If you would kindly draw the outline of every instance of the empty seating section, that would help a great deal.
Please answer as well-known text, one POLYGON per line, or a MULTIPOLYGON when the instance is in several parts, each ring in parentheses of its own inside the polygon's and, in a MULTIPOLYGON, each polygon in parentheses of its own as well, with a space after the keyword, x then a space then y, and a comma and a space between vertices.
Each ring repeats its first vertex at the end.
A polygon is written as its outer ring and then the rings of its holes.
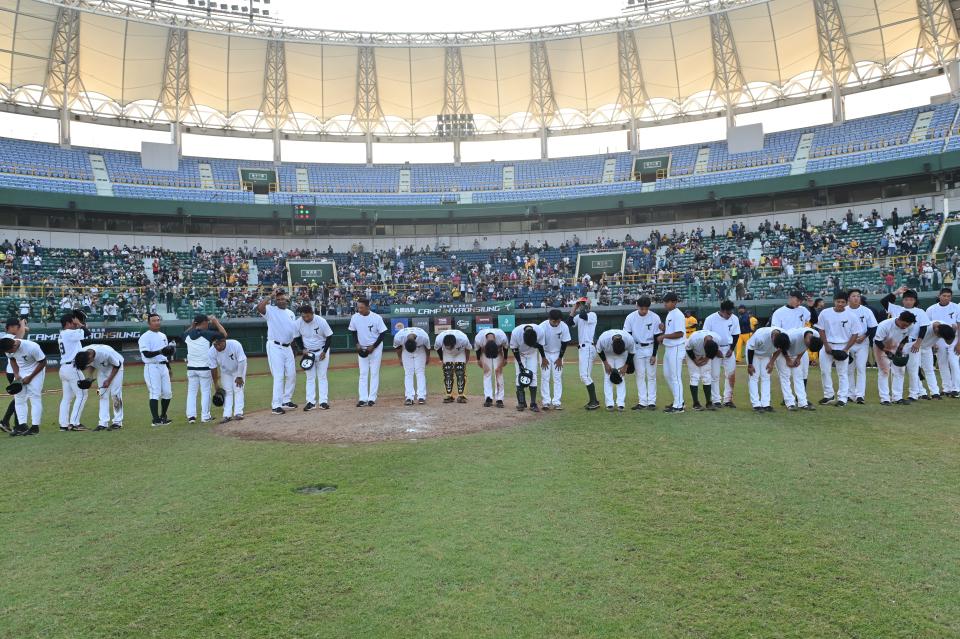
MULTIPOLYGON (((631 179, 635 155, 620 153, 556 159, 454 164, 401 164, 386 165, 289 163, 276 166, 270 162, 183 157, 177 172, 143 170, 138 153, 88 149, 65 149, 49 144, 0 138, 0 185, 10 188, 94 194, 89 153, 102 154, 117 197, 253 203, 254 197, 241 189, 239 168, 277 169, 279 191, 270 195, 270 204, 308 203, 332 206, 404 206, 437 205, 461 193, 473 192, 474 203, 520 202, 641 192, 641 184, 631 179), (201 188, 200 167, 203 162, 211 166, 214 188, 201 188), (514 190, 502 191, 504 167, 514 167, 514 190), (310 191, 298 193, 297 169, 306 169, 310 191), (615 159, 614 182, 602 184, 605 162, 615 159), (398 193, 401 171, 410 170, 410 193, 398 193)), ((789 175, 800 137, 805 133, 814 133, 807 173, 895 160, 960 149, 960 131, 952 131, 957 116, 957 103, 953 102, 805 129, 767 134, 761 151, 731 154, 725 141, 641 151, 639 158, 671 155, 670 176, 656 181, 656 191, 734 183, 789 175), (920 113, 932 112, 932 118, 920 141, 909 143, 920 113), (705 172, 693 173, 700 148, 710 149, 705 172)))

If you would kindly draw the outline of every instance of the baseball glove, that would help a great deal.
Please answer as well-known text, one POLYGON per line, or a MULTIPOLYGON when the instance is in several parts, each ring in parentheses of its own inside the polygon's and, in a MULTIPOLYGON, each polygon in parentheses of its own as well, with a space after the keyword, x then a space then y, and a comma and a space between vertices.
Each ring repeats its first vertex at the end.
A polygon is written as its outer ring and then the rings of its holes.
POLYGON ((369 351, 365 349, 358 351, 358 355, 363 358, 364 358, 368 357, 369 353, 369 351))
POLYGON ((225 402, 225 390, 222 388, 217 388, 212 398, 212 402, 214 406, 220 407, 224 406, 225 402))
POLYGON ((90 389, 93 383, 93 379, 89 379, 85 378, 77 381, 77 385, 79 389, 85 390, 90 389))
POLYGON ((161 354, 167 357, 173 357, 176 352, 176 344, 170 343, 161 349, 161 354))
POLYGON ((887 355, 894 366, 903 367, 907 365, 909 358, 909 356, 899 352, 887 355))
POLYGON ((82 323, 86 323, 87 319, 85 312, 79 309, 75 309, 73 313, 74 318, 78 320, 82 323))
POLYGON ((831 351, 831 354, 836 361, 845 361, 849 359, 849 355, 847 352, 840 349, 835 349, 831 351))
POLYGON ((530 386, 533 382, 533 377, 532 373, 529 369, 523 368, 519 371, 518 379, 518 383, 520 386, 525 388, 530 386))
POLYGON ((316 358, 314 353, 307 351, 303 355, 300 361, 300 368, 306 371, 312 369, 315 363, 316 358))
POLYGON ((623 378, 618 368, 611 369, 609 376, 610 382, 615 385, 619 385, 623 382, 623 378))
POLYGON ((20 382, 13 382, 6 387, 6 392, 11 395, 15 395, 19 393, 23 390, 23 384, 20 382))
POLYGON ((636 370, 635 365, 635 359, 633 354, 629 354, 627 360, 627 367, 626 374, 635 374, 636 370))

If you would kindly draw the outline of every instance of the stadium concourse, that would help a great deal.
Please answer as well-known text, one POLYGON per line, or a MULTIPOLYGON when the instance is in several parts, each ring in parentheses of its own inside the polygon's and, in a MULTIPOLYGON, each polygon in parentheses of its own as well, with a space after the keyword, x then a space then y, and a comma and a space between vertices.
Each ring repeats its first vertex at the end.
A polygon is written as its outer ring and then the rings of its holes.
POLYGON ((491 250, 397 249, 368 252, 359 241, 351 252, 221 249, 205 250, 198 245, 187 253, 143 246, 94 247, 81 250, 42 246, 31 238, 7 239, 0 246, 5 256, 0 282, 0 310, 42 322, 54 321, 64 309, 83 309, 95 321, 142 320, 152 311, 187 319, 200 311, 234 318, 255 316, 252 309, 260 286, 287 282, 286 260, 315 257, 335 261, 339 281, 295 290, 296 303, 311 303, 331 317, 351 314, 355 296, 368 296, 379 309, 395 304, 515 300, 520 308, 564 307, 586 294, 600 306, 627 304, 643 293, 659 301, 666 292, 676 292, 689 300, 758 300, 784 298, 788 290, 799 290, 816 297, 827 297, 837 290, 857 285, 870 295, 888 292, 902 283, 925 292, 952 285, 957 279, 960 257, 957 247, 949 247, 938 255, 931 255, 944 215, 917 207, 883 220, 875 210, 849 210, 845 216, 814 226, 803 219, 795 229, 771 217, 754 229, 736 222, 723 229, 712 225, 688 233, 658 232, 620 242, 598 237, 592 243, 575 237, 559 246, 522 242, 491 250), (577 256, 584 251, 625 249, 625 269, 595 276, 576 277, 577 256), (751 246, 758 249, 759 259, 750 259, 751 246), (252 268, 257 274, 256 285, 249 280, 252 268))

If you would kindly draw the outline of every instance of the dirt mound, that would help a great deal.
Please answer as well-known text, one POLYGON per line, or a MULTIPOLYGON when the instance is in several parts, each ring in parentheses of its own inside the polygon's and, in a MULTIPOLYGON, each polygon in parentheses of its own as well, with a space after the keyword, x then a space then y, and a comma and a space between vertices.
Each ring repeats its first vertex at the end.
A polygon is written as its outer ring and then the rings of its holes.
POLYGON ((355 402, 341 401, 332 403, 330 410, 316 410, 304 413, 302 407, 280 416, 265 410, 247 414, 245 419, 217 426, 215 432, 248 440, 262 440, 301 443, 340 443, 412 440, 470 433, 505 428, 535 420, 549 413, 517 412, 514 404, 507 404, 505 408, 484 408, 482 399, 470 398, 466 404, 444 404, 441 398, 429 398, 426 405, 405 406, 403 397, 381 397, 373 407, 356 408, 355 402))

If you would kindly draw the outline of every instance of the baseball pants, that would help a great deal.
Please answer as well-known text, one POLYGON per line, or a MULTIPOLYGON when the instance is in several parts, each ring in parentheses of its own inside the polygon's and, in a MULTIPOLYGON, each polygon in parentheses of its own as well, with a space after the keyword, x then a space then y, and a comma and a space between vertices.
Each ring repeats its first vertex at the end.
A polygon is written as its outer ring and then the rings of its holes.
MULTIPOLYGON (((539 352, 534 350, 520 356, 523 367, 531 371, 532 379, 530 386, 534 387, 538 386, 538 374, 540 367, 540 357, 539 352)), ((521 369, 519 365, 515 365, 515 384, 519 387, 519 375, 521 369)))
POLYGON ((481 359, 483 367, 483 390, 485 398, 501 401, 504 399, 504 379, 502 370, 496 371, 501 361, 501 357, 489 359, 482 355, 481 359))
MULTIPOLYGON (((846 402, 849 395, 849 359, 842 361, 835 360, 825 349, 821 349, 819 359, 823 392, 823 397, 830 400, 835 398, 839 401, 846 402), (837 392, 835 392, 832 375, 833 367, 837 370, 838 385, 837 392)), ((846 343, 840 344, 830 344, 831 348, 842 350, 846 343)))
POLYGON ((77 370, 72 364, 62 364, 59 369, 59 374, 62 386, 62 397, 59 412, 59 425, 63 428, 80 424, 83 410, 89 390, 79 388, 76 383, 84 378, 82 371, 77 370))
POLYGON ((562 388, 562 369, 557 369, 554 364, 559 357, 559 352, 545 352, 546 356, 549 363, 549 367, 543 371, 543 379, 540 386, 542 402, 543 406, 558 406, 561 404, 562 388))
POLYGON ((224 383, 225 399, 223 409, 223 418, 241 416, 244 414, 245 399, 245 386, 240 386, 236 384, 237 375, 237 371, 233 371, 229 374, 221 370, 222 381, 230 383, 224 383))
POLYGON ((382 345, 375 350, 369 353, 367 357, 358 357, 359 369, 359 400, 365 402, 377 400, 379 383, 379 378, 382 353, 382 345))
POLYGON ((902 367, 894 366, 888 359, 889 372, 885 372, 878 366, 878 391, 881 402, 899 401, 903 399, 904 380, 906 367, 902 367))
POLYGON ((767 366, 770 360, 770 356, 763 356, 755 354, 753 364, 755 370, 754 374, 749 376, 748 387, 751 404, 753 408, 764 407, 770 406, 770 391, 771 383, 770 374, 767 370, 767 366))
POLYGON ((686 356, 684 344, 674 346, 663 346, 664 353, 663 357, 664 361, 663 368, 664 377, 671 391, 673 398, 672 408, 683 408, 684 404, 684 392, 682 376, 682 372, 683 360, 686 356))
POLYGON ((712 384, 712 364, 710 360, 702 366, 698 366, 695 362, 688 357, 685 357, 689 380, 689 385, 693 386, 697 386, 701 384, 712 384))
POLYGON ((581 344, 578 350, 578 363, 580 379, 585 386, 589 386, 594 383, 592 379, 592 372, 594 360, 596 353, 595 348, 593 344, 581 344))
POLYGON ((857 398, 865 397, 866 389, 866 380, 867 364, 869 352, 869 341, 865 341, 864 343, 853 346, 849 352, 850 358, 848 361, 849 391, 849 400, 853 401, 857 398))
POLYGON ((201 419, 205 421, 212 419, 211 410, 212 380, 212 374, 210 370, 194 370, 188 369, 187 374, 188 387, 187 391, 186 410, 186 414, 187 418, 196 418, 197 414, 197 395, 199 390, 201 405, 201 419))
POLYGON ((425 373, 426 359, 426 353, 422 348, 418 348, 414 353, 410 353, 405 350, 402 351, 402 363, 404 371, 404 388, 406 400, 425 399, 427 394, 426 377, 425 373))
POLYGON ((711 368, 711 377, 713 382, 710 401, 715 404, 723 402, 732 402, 736 369, 736 357, 734 353, 727 357, 723 357, 723 354, 729 350, 730 346, 721 346, 719 355, 712 360, 710 364, 711 368), (724 388, 721 396, 721 378, 724 382, 724 388))
POLYGON ((781 387, 782 395, 786 406, 793 406, 804 407, 808 405, 808 399, 806 393, 806 386, 804 382, 802 364, 792 368, 788 366, 786 358, 780 357, 775 362, 781 387))
POLYGON ((45 370, 39 373, 29 384, 24 384, 23 388, 20 393, 14 396, 16 415, 20 425, 24 426, 29 423, 33 426, 40 426, 42 418, 42 393, 45 376, 45 370), (28 409, 31 420, 28 423, 28 409))
POLYGON ((172 389, 170 377, 170 372, 166 364, 156 363, 145 363, 143 369, 144 377, 148 392, 149 400, 172 399, 172 389))
POLYGON ((285 404, 292 402, 295 386, 296 374, 295 361, 292 349, 288 346, 285 347, 268 339, 267 346, 268 362, 273 381, 271 407, 275 409, 285 404))
POLYGON ((99 406, 98 426, 108 426, 113 423, 122 425, 124 413, 123 408, 122 389, 124 369, 121 367, 107 388, 100 388, 100 384, 110 375, 110 370, 99 370, 97 375, 99 406), (111 406, 113 411, 113 418, 111 422, 111 406))
POLYGON ((809 378, 809 370, 811 359, 811 354, 809 350, 805 350, 802 358, 800 367, 802 371, 802 376, 805 381, 809 378))
POLYGON ((943 391, 947 393, 956 392, 960 391, 960 356, 956 353, 955 348, 957 344, 957 337, 950 345, 941 339, 936 344, 937 352, 937 360, 940 371, 943 391))
MULTIPOLYGON (((622 408, 625 406, 626 396, 626 383, 625 379, 619 384, 615 385, 611 382, 609 374, 604 373, 604 387, 605 405, 608 407, 616 406, 622 408), (614 400, 614 390, 616 395, 616 400, 614 400)), ((619 355, 611 354, 606 355, 606 360, 612 369, 618 369, 625 365, 628 355, 626 352, 619 355)))
POLYGON ((313 366, 309 369, 305 371, 306 375, 306 402, 316 405, 329 402, 328 370, 330 361, 330 357, 328 353, 322 360, 319 357, 320 352, 316 352, 313 366))
MULTIPOLYGON (((935 395, 940 393, 934 370, 932 347, 928 348, 921 348, 918 353, 910 352, 906 370, 909 381, 909 398, 916 399, 925 394, 924 381, 930 394, 935 395), (925 380, 921 380, 919 375, 921 368, 924 373, 925 380)), ((907 348, 912 348, 911 344, 903 351, 907 353, 907 348)))
POLYGON ((650 363, 650 360, 653 355, 653 350, 652 345, 645 347, 639 347, 635 349, 634 362, 636 378, 636 384, 638 392, 638 403, 643 406, 655 405, 657 393, 657 368, 656 363, 650 363))

